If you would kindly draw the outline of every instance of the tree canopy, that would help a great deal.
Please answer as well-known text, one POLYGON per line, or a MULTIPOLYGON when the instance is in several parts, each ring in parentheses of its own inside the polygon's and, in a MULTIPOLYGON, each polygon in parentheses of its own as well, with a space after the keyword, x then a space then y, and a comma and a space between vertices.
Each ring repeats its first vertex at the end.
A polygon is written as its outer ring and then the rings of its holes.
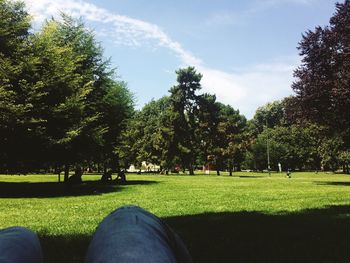
POLYGON ((344 143, 349 147, 350 143, 349 129, 350 125, 350 1, 347 0, 342 3, 336 3, 336 13, 331 17, 329 25, 324 27, 319 26, 312 30, 307 31, 299 44, 300 55, 303 57, 301 65, 296 69, 295 74, 296 80, 292 86, 293 90, 297 93, 292 105, 294 103, 293 111, 300 114, 296 117, 304 118, 328 127, 335 133, 341 133, 344 139, 344 143))
POLYGON ((53 167, 59 170, 65 165, 68 171, 70 166, 77 166, 89 163, 101 164, 106 168, 112 169, 118 161, 116 154, 116 149, 120 144, 120 137, 133 111, 133 99, 125 83, 115 78, 114 70, 110 68, 109 60, 104 59, 102 48, 96 41, 92 32, 86 28, 82 22, 63 14, 61 20, 48 20, 38 32, 30 33, 30 18, 25 9, 23 4, 16 2, 1 1, 0 16, 1 25, 0 34, 0 85, 1 115, 0 124, 1 138, 0 145, 2 149, 0 159, 2 172, 28 172, 53 167))

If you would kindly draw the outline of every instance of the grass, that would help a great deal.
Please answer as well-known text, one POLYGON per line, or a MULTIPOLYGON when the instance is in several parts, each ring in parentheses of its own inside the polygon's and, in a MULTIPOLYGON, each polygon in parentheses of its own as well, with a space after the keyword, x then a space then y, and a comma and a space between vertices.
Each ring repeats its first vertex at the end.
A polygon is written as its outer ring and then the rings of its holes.
POLYGON ((284 174, 273 174, 235 173, 233 177, 226 176, 202 175, 193 176, 127 175, 128 183, 122 186, 110 185, 102 185, 97 182, 99 176, 83 175, 85 183, 79 186, 67 187, 63 184, 58 184, 56 175, 0 176, 0 228, 19 225, 31 228, 39 234, 43 248, 46 262, 82 262, 89 242, 98 223, 115 208, 128 204, 139 205, 164 219, 184 240, 195 262, 350 262, 349 238, 350 234, 350 176, 337 174, 313 173, 293 173, 291 179, 286 178, 284 174))

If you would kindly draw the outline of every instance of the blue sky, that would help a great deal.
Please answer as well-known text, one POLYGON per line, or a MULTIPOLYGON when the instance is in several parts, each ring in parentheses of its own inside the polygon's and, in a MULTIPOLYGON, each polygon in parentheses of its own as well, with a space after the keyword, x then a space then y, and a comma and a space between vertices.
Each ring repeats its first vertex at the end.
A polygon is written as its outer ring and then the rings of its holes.
POLYGON ((300 63, 297 46, 303 32, 318 25, 326 25, 335 10, 335 0, 248 0, 244 1, 220 0, 180 0, 176 1, 156 0, 116 0, 112 1, 82 0, 25 0, 37 26, 46 18, 57 15, 61 10, 77 17, 82 17, 88 27, 93 29, 98 40, 104 48, 106 57, 111 57, 113 67, 117 67, 117 71, 122 80, 126 81, 134 94, 139 108, 152 99, 156 99, 168 94, 168 90, 176 81, 175 69, 189 65, 194 66, 203 74, 202 91, 216 94, 219 101, 231 105, 249 118, 252 117, 257 107, 276 99, 280 99, 293 93, 290 87, 293 80, 293 71, 300 63))

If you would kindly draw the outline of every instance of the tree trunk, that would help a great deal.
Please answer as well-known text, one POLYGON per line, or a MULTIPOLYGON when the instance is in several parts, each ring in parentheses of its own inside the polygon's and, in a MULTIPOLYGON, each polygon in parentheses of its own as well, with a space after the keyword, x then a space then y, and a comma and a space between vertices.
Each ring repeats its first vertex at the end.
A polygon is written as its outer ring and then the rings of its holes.
POLYGON ((82 179, 83 171, 82 167, 80 165, 76 165, 75 170, 74 176, 73 174, 72 176, 68 178, 66 182, 70 184, 78 184, 82 183, 82 179))
POLYGON ((222 164, 219 156, 216 156, 215 160, 215 164, 216 172, 217 176, 220 176, 220 168, 222 167, 221 163, 222 164))
POLYGON ((64 182, 68 182, 69 174, 69 166, 67 163, 64 168, 64 182))
POLYGON ((56 165, 54 170, 54 174, 55 172, 58 176, 58 181, 60 184, 61 180, 61 167, 58 165, 56 165))
POLYGON ((74 175, 77 179, 78 182, 81 182, 82 181, 81 177, 82 179, 83 172, 83 168, 79 165, 77 165, 75 169, 75 173, 74 175))
POLYGON ((229 161, 229 176, 232 176, 233 168, 233 163, 232 165, 231 161, 229 161))
POLYGON ((194 170, 192 165, 190 165, 189 168, 189 173, 190 175, 194 175, 194 170))
POLYGON ((105 163, 103 169, 103 174, 107 174, 107 167, 105 163))

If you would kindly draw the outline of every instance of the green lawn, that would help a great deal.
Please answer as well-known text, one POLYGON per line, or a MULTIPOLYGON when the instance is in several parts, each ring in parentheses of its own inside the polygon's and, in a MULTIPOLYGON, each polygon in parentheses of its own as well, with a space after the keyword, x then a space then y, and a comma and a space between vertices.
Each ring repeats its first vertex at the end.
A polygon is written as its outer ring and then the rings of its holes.
POLYGON ((100 221, 114 209, 126 204, 136 204, 163 218, 182 237, 196 262, 350 262, 350 176, 319 173, 293 173, 291 179, 286 178, 284 174, 271 174, 235 173, 233 177, 226 176, 204 175, 189 176, 127 175, 128 183, 122 186, 102 185, 95 181, 99 176, 82 176, 86 183, 80 186, 68 187, 57 183, 57 175, 0 176, 0 228, 16 225, 26 226, 38 232, 43 248, 46 262, 83 262, 85 252, 94 230, 100 221))

